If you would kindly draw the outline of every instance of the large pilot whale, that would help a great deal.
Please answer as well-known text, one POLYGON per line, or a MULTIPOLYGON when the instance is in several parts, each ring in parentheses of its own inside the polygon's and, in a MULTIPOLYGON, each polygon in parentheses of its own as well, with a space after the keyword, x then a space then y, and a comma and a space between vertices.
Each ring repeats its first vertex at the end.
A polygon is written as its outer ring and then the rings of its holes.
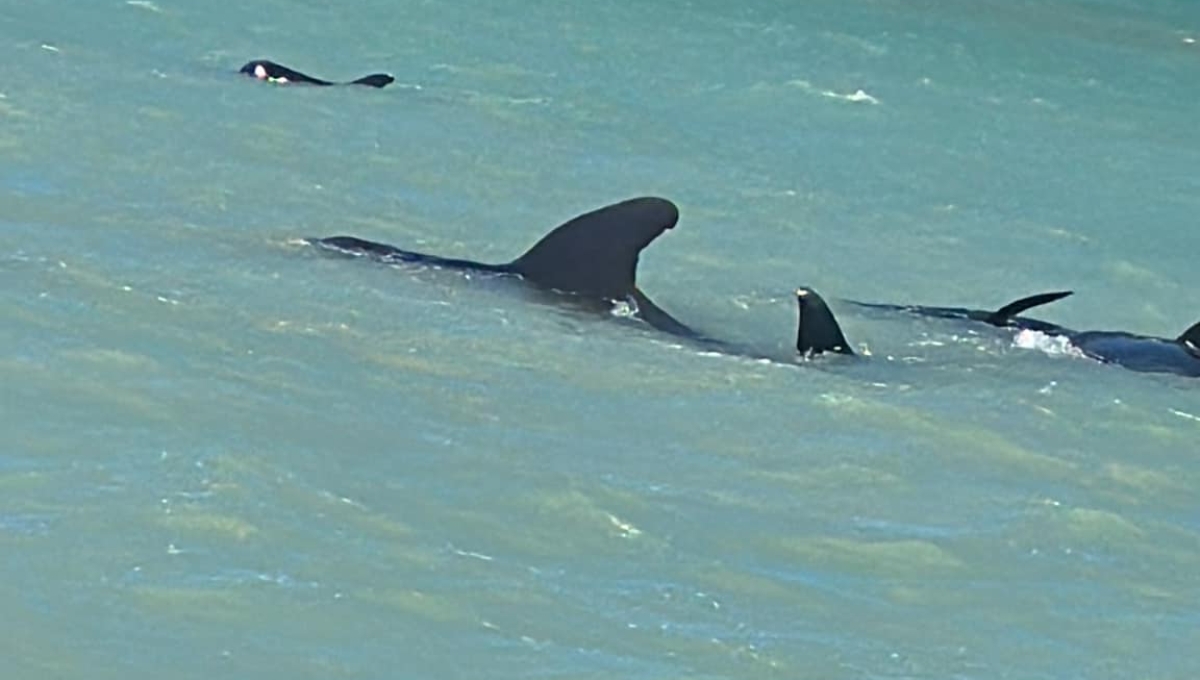
POLYGON ((323 86, 327 86, 343 84, 348 85, 364 85, 377 88, 382 88, 394 82, 394 77, 389 74, 383 73, 372 74, 346 83, 337 83, 316 78, 268 60, 253 60, 242 66, 239 72, 264 81, 283 84, 293 83, 323 86))
POLYGON ((1166 338, 1142 335, 1128 332, 1099 330, 1077 331, 1049 322, 1018 316, 1026 310, 1058 300, 1072 294, 1067 290, 1036 295, 1020 299, 993 311, 967 308, 885 304, 848 301, 859 306, 947 319, 962 319, 986 323, 990 325, 1039 332, 1047 335, 1063 337, 1083 355, 1101 362, 1115 364, 1134 371, 1168 373, 1191 377, 1200 377, 1200 321, 1175 338, 1166 338))
POLYGON ((677 320, 650 300, 637 286, 637 266, 641 251, 668 229, 675 227, 679 218, 678 208, 669 200, 657 197, 637 197, 602 207, 573 218, 550 231, 518 258, 508 263, 496 264, 444 257, 411 251, 351 236, 337 236, 307 239, 308 243, 336 253, 367 257, 386 264, 413 264, 515 277, 539 289, 561 294, 578 304, 612 310, 614 303, 627 303, 637 317, 658 330, 691 339, 703 339, 701 335, 677 320))

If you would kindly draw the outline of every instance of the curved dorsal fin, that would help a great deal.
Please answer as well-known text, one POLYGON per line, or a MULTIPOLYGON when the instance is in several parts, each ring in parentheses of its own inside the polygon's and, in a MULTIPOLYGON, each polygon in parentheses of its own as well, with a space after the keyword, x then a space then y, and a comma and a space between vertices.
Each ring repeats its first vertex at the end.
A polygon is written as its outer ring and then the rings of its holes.
POLYGON ((801 288, 796 291, 799 308, 799 319, 797 335, 797 351, 805 355, 813 355, 825 352, 834 352, 852 355, 854 354, 839 325, 825 301, 816 291, 808 288, 801 288))
POLYGON ((988 323, 1001 326, 1006 325, 1014 317, 1034 307, 1044 305, 1072 295, 1074 291, 1057 291, 1030 296, 1011 302, 992 313, 984 320, 988 323))
POLYGON ((624 300, 636 290, 636 269, 640 252, 664 231, 675 226, 679 217, 678 209, 670 200, 654 197, 640 197, 607 206, 579 216, 557 227, 506 267, 537 285, 564 292, 613 300, 624 300))

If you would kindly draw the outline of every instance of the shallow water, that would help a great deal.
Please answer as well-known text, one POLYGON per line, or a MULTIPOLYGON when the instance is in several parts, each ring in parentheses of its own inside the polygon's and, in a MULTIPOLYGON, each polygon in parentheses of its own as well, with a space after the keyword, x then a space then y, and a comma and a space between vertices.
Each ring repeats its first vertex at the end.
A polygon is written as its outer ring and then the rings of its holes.
POLYGON ((1200 627, 1199 397, 1193 380, 1128 372, 1046 347, 1015 347, 1012 334, 857 310, 840 298, 991 307, 1039 290, 1078 290, 1036 316, 1068 325, 1174 336, 1198 318, 1190 281, 1198 248, 1200 9, 1176 2, 765 2, 547 3, 154 3, 24 3, 0 19, 6 77, 0 85, 0 421, 0 547, 7 556, 0 585, 0 670, 9 678, 409 677, 846 678, 1192 678, 1200 627), (295 239, 343 232, 451 256, 508 261, 554 225, 601 204, 640 194, 663 194, 681 205, 682 222, 643 253, 639 282, 662 307, 709 334, 785 357, 796 321, 791 291, 802 283, 823 291, 864 360, 825 359, 798 366, 710 354, 624 320, 591 317, 453 273, 398 269, 319 256, 295 239), (384 90, 279 88, 236 76, 242 62, 263 56, 333 80, 389 69, 399 82, 384 90))

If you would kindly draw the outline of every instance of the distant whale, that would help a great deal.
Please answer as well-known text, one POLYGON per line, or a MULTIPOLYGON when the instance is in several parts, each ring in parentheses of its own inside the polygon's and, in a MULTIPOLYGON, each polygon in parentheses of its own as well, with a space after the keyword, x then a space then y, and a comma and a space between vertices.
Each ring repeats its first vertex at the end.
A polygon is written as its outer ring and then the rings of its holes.
POLYGON ((241 67, 240 72, 258 79, 280 84, 295 83, 323 86, 328 86, 341 84, 354 85, 363 85, 377 88, 381 88, 394 82, 394 77, 388 74, 380 73, 369 75, 347 83, 336 83, 319 79, 297 71, 268 60, 253 60, 241 67))
POLYGON ((640 252, 660 235, 677 224, 680 212, 670 200, 656 197, 639 197, 602 207, 574 218, 550 231, 519 258, 505 264, 492 264, 419 253, 350 236, 336 236, 307 240, 311 244, 336 253, 367 257, 388 264, 407 263, 517 277, 539 289, 559 293, 578 303, 594 307, 597 303, 610 311, 614 303, 627 303, 634 311, 636 316, 658 330, 699 341, 703 337, 674 318, 651 301, 636 285, 637 266, 640 252))
POLYGON ((1104 363, 1116 364, 1134 371, 1169 373, 1190 377, 1200 377, 1200 321, 1173 339, 1147 336, 1121 331, 1078 331, 1044 321, 1017 316, 1028 309, 1061 299, 1071 294, 1068 290, 1032 296, 1015 301, 995 311, 960 308, 849 302, 864 307, 909 313, 940 318, 973 320, 996 326, 1035 331, 1054 336, 1061 336, 1086 356, 1104 363))

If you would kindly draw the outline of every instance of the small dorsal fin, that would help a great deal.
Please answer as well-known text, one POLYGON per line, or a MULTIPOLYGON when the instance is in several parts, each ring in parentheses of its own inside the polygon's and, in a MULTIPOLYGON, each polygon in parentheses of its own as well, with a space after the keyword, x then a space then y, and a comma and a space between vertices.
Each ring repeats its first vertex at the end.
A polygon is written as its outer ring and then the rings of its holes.
POLYGON ((994 325, 1002 326, 1007 324, 1011 319, 1031 308, 1047 304, 1072 295, 1074 291, 1057 291, 1030 296, 1012 302, 1002 307, 988 316, 985 321, 994 325))
POLYGON ((797 351, 805 355, 813 355, 825 352, 834 352, 852 355, 854 354, 840 327, 828 306, 821 296, 814 290, 802 287, 796 291, 799 308, 799 319, 797 335, 797 351))
POLYGON ((636 291, 636 269, 640 252, 664 231, 675 226, 679 217, 678 209, 670 200, 654 197, 640 197, 607 206, 579 216, 554 229, 507 267, 537 285, 563 292, 622 301, 636 291))
POLYGON ((348 84, 363 85, 378 88, 382 88, 394 82, 395 78, 389 74, 383 73, 376 73, 357 79, 348 84))
POLYGON ((1194 353, 1200 353, 1200 322, 1197 322, 1178 337, 1176 341, 1184 345, 1194 353))

